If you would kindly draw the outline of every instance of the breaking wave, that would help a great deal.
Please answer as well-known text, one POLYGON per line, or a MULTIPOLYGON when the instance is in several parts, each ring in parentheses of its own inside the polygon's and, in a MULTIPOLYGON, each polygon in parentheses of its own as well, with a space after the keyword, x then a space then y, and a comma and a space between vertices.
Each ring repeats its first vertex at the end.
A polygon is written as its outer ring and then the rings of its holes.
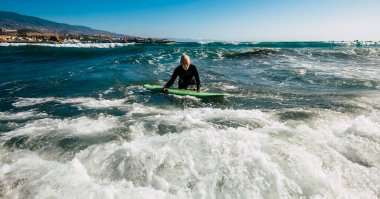
POLYGON ((193 198, 206 197, 217 198, 232 197, 263 198, 280 197, 284 198, 313 197, 354 197, 375 198, 380 194, 378 169, 380 161, 376 143, 380 142, 380 115, 377 111, 370 115, 354 117, 341 115, 333 112, 319 111, 318 116, 305 121, 290 120, 284 123, 279 120, 277 111, 266 113, 256 110, 229 110, 205 108, 186 109, 181 111, 156 109, 136 103, 129 114, 120 117, 101 115, 94 118, 82 117, 67 119, 42 119, 34 121, 6 134, 2 139, 5 144, 0 157, 3 163, 1 167, 2 195, 7 198, 22 197, 36 198, 48 195, 55 197, 61 196, 78 198, 90 195, 95 198, 110 198, 126 196, 130 197, 165 198, 193 198), (83 143, 79 151, 64 160, 53 156, 46 156, 49 152, 40 149, 47 148, 51 151, 62 151, 62 147, 70 149, 68 144, 64 145, 70 137, 75 144, 83 143), (96 135, 113 134, 118 132, 124 134, 113 141, 102 143, 91 143, 91 137, 96 135), (11 153, 3 151, 9 148, 27 147, 31 150, 24 153, 11 153), (55 146, 41 145, 45 141, 58 144, 55 146), (136 120, 132 124, 126 118, 136 120), (6 161, 11 158, 17 161, 6 161), (352 182, 357 186, 351 187, 352 182), (41 148, 35 147, 39 143, 41 148))

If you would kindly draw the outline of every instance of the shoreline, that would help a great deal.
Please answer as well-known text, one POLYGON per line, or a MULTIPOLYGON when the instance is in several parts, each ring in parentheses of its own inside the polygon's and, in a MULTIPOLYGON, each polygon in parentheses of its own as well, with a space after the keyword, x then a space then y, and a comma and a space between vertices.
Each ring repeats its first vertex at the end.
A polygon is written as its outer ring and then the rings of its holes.
POLYGON ((108 44, 117 43, 122 43, 129 44, 136 43, 140 43, 144 44, 145 43, 150 44, 154 44, 154 43, 158 44, 165 43, 173 43, 177 41, 167 40, 147 40, 149 41, 142 40, 144 41, 138 40, 133 40, 123 41, 119 40, 107 41, 65 41, 61 42, 51 41, 24 41, 20 40, 22 41, 0 41, 0 43, 19 44, 105 44, 110 43, 108 44))

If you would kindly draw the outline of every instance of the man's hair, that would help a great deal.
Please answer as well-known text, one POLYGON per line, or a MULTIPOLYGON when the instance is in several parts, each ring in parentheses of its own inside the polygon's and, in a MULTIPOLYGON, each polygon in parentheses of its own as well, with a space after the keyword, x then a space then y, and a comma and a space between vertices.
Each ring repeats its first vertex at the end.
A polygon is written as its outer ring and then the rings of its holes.
POLYGON ((185 60, 190 61, 190 57, 185 53, 183 53, 180 59, 181 62, 185 60))

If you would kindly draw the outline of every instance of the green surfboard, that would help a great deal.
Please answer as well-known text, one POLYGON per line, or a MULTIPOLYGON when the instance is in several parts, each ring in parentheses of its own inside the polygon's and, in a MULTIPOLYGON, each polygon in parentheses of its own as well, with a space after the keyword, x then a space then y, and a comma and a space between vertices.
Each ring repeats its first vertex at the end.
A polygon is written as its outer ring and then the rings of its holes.
MULTIPOLYGON (((200 92, 190 90, 182 89, 168 89, 168 92, 166 93, 172 94, 186 96, 193 96, 199 98, 218 98, 222 97, 229 96, 229 94, 223 93, 218 93, 200 92)), ((144 87, 145 88, 152 91, 158 92, 162 92, 163 87, 158 85, 155 85, 145 84, 144 87)))

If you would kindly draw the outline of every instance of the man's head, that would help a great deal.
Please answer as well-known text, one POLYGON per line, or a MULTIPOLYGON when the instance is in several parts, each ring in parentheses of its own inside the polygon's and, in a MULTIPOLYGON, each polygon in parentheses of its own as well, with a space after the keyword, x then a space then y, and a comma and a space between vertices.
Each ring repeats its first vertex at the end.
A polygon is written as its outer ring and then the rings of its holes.
POLYGON ((184 53, 181 57, 180 62, 184 70, 188 70, 188 69, 190 65, 190 57, 184 53))

